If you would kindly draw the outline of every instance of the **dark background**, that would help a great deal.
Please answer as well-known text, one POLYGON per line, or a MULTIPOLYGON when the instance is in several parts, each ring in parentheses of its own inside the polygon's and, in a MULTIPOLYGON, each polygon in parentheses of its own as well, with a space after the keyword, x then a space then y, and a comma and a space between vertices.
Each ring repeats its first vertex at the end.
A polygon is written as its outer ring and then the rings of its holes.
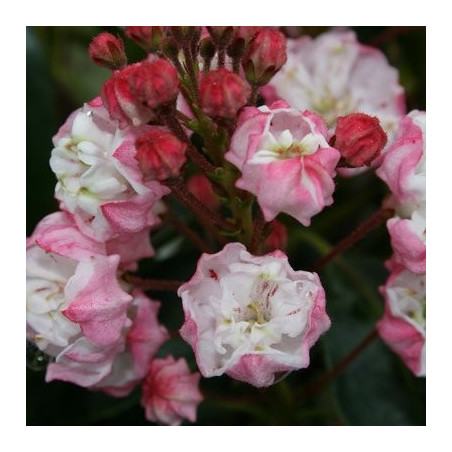
MULTIPOLYGON (((388 275, 382 264, 391 254, 386 230, 382 226, 326 267, 320 275, 327 294, 327 309, 332 321, 332 328, 311 351, 312 362, 309 368, 292 374, 282 382, 267 389, 260 390, 225 377, 201 379, 201 388, 206 397, 198 411, 198 425, 425 425, 425 379, 413 377, 400 360, 378 339, 374 340, 352 364, 332 383, 309 399, 297 395, 303 387, 332 367, 365 337, 383 312, 383 302, 377 287, 383 283, 388 275)), ((26 210, 27 236, 44 216, 58 209, 53 193, 56 181, 48 163, 52 146, 51 139, 71 112, 97 95, 110 72, 92 64, 87 55, 87 48, 91 39, 101 31, 107 30, 117 34, 123 34, 118 28, 82 27, 27 27, 27 125, 27 165, 26 210)), ((149 425, 139 404, 140 393, 138 389, 127 398, 117 399, 63 382, 44 383, 45 371, 35 350, 27 347, 27 425, 149 425)), ((387 187, 372 174, 368 173, 351 179, 338 179, 334 205, 315 217, 311 228, 305 228, 288 218, 283 219, 290 231, 288 256, 294 269, 306 269, 331 247, 379 208, 387 187)), ((425 108, 425 27, 350 27, 355 30, 361 42, 379 47, 400 73, 400 80, 406 91, 407 111, 425 108)), ((168 243, 172 245, 173 252, 159 251, 156 258, 141 262, 140 272, 156 277, 186 280, 190 278, 199 254, 189 243, 179 239, 173 230, 158 232, 152 239, 157 249, 168 243)), ((182 324, 181 310, 175 294, 155 293, 154 297, 162 301, 161 320, 171 330, 177 330, 182 324)), ((159 353, 186 357, 194 370, 192 351, 183 341, 173 340, 166 344, 159 353)), ((328 27, 290 27, 285 31, 296 37, 300 32, 316 36, 328 27)), ((144 57, 143 52, 125 37, 126 48, 130 63, 144 57)))

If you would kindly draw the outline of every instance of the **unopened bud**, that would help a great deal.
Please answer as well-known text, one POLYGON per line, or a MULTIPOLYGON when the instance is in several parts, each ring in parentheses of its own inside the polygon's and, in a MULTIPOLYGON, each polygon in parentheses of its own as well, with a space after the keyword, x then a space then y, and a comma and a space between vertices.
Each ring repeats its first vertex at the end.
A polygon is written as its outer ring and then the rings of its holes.
POLYGON ((125 32, 126 36, 133 40, 147 52, 150 53, 155 53, 160 49, 160 45, 163 38, 163 28, 158 26, 125 26, 125 32))
POLYGON ((177 72, 173 65, 165 59, 157 59, 150 62, 144 61, 137 70, 133 72, 129 80, 131 90, 139 100, 150 108, 154 108, 171 102, 176 100, 179 90, 179 80, 177 72))
POLYGON ((187 187, 190 193, 194 195, 201 203, 211 210, 215 210, 219 208, 220 202, 218 198, 215 194, 213 190, 212 185, 205 175, 201 174, 195 174, 189 178, 187 183, 187 187))
POLYGON ((237 39, 240 39, 244 41, 244 45, 245 47, 249 45, 249 44, 259 31, 265 30, 265 27, 259 26, 240 26, 242 27, 238 27, 237 35, 237 39))
POLYGON ((287 246, 288 236, 286 226, 277 220, 274 220, 270 223, 271 231, 264 243, 264 252, 266 253, 271 252, 276 250, 280 250, 284 251, 287 246))
POLYGON ((246 104, 251 94, 251 89, 248 83, 238 75, 223 68, 207 73, 207 75, 202 79, 200 86, 200 102, 203 112, 212 117, 228 118, 232 118, 237 114, 238 110, 246 104))
POLYGON ((153 127, 150 131, 136 140, 135 144, 137 151, 135 157, 143 174, 144 180, 154 180, 163 181, 170 178, 179 176, 180 171, 186 160, 185 154, 187 145, 181 141, 168 131, 160 127, 153 127))
POLYGON ((129 125, 138 126, 146 123, 154 117, 152 110, 141 103, 132 92, 129 84, 129 80, 133 73, 140 67, 142 63, 138 63, 127 66, 121 71, 114 71, 110 79, 105 82, 101 91, 101 97, 104 105, 108 111, 112 119, 118 120, 120 128, 124 128, 129 125))
POLYGON ((215 55, 216 51, 215 45, 214 45, 212 40, 210 37, 206 37, 201 40, 199 49, 200 55, 202 58, 210 61, 215 55))
POLYGON ((378 157, 385 146, 387 142, 387 136, 381 126, 377 117, 373 117, 362 113, 354 113, 338 118, 335 135, 330 142, 339 151, 349 167, 355 167, 370 166, 373 160, 378 157))
POLYGON ((127 58, 125 53, 123 41, 119 38, 107 32, 101 33, 92 40, 89 46, 89 55, 93 62, 111 70, 120 69, 127 64, 127 58))
POLYGON ((248 50, 242 60, 242 64, 247 78, 250 83, 254 85, 265 85, 279 70, 283 66, 287 59, 286 46, 286 38, 280 31, 265 29, 256 34, 254 38, 251 42, 248 50))

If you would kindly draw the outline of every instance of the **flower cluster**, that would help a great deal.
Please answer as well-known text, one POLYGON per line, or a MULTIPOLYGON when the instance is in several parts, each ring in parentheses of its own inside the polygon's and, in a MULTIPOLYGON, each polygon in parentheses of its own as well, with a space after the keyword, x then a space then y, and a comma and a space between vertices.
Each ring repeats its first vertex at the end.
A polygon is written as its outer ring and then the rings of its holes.
MULTIPOLYGON (((93 62, 112 71, 96 97, 72 113, 54 137, 49 164, 57 179, 55 194, 60 210, 41 220, 27 241, 27 340, 50 357, 45 381, 61 380, 117 397, 125 397, 141 385, 141 404, 149 421, 169 425, 195 421, 203 395, 199 387, 200 379, 224 375, 259 388, 272 386, 290 373, 310 366, 310 350, 330 327, 325 290, 317 272, 293 269, 285 252, 290 238, 287 227, 302 229, 334 201, 337 174, 344 170, 378 166, 377 173, 390 187, 393 196, 385 202, 396 214, 387 222, 394 254, 388 265, 392 273, 382 292, 386 301, 386 314, 377 326, 382 337, 405 361, 416 375, 425 375, 425 114, 415 111, 404 117, 403 90, 397 80, 397 71, 389 66, 381 51, 359 44, 351 31, 331 31, 313 40, 307 37, 290 40, 276 27, 145 27, 125 27, 125 35, 146 51, 143 60, 129 64, 122 38, 105 32, 95 37, 88 49, 93 62), (200 249, 198 264, 184 282, 143 277, 139 262, 154 257, 153 237, 167 227, 175 229, 200 249), (182 326, 171 333, 158 319, 161 303, 144 292, 177 291, 182 326), (161 350, 170 337, 189 343, 195 359, 161 350), (188 363, 196 363, 200 373, 191 371, 188 363)), ((165 252, 174 253, 172 244, 165 252)))
POLYGON ((426 296, 426 174, 425 153, 425 112, 412 111, 402 121, 393 143, 386 152, 380 167, 376 171, 377 175, 386 182, 391 192, 391 197, 385 202, 396 210, 394 217, 388 220, 387 225, 394 255, 388 263, 391 274, 385 286, 381 288, 386 301, 385 313, 378 325, 379 332, 384 341, 400 356, 415 375, 425 376, 426 296))

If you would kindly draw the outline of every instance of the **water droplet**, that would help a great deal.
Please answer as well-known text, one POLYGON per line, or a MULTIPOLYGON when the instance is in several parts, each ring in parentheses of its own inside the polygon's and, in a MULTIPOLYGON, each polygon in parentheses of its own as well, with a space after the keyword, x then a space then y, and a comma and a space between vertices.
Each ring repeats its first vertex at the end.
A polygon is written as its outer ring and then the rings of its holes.
POLYGON ((27 340, 26 345, 26 364, 28 368, 35 371, 39 371, 44 370, 49 362, 53 359, 47 355, 43 352, 31 342, 27 340))

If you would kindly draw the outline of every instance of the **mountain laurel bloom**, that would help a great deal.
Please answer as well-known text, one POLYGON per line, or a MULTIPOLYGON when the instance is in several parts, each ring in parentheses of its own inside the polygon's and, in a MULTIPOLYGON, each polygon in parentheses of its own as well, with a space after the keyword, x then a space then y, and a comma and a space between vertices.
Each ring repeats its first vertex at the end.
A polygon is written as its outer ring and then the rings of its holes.
POLYGON ((424 111, 412 110, 402 121, 393 142, 384 154, 380 167, 376 170, 376 174, 387 184, 399 205, 408 206, 415 208, 425 202, 426 194, 426 172, 425 149, 426 115, 424 111))
POLYGON ((142 386, 142 393, 141 404, 145 408, 146 418, 150 421, 161 424, 170 425, 180 425, 185 418, 192 422, 196 422, 196 410, 203 397, 198 388, 199 379, 200 377, 199 373, 191 373, 184 358, 181 358, 176 361, 171 355, 161 359, 155 359, 151 362, 148 373, 142 386))
POLYGON ((385 311, 384 315, 377 325, 378 332, 387 345, 401 358, 409 369, 417 376, 425 376, 426 372, 425 361, 426 315, 426 275, 413 273, 399 265, 391 263, 392 272, 385 286, 380 289, 385 298, 385 311))
POLYGON ((327 128, 322 118, 308 111, 300 112, 289 107, 283 102, 276 102, 270 107, 246 107, 239 117, 237 128, 232 138, 230 148, 224 157, 243 173, 236 183, 237 187, 255 194, 267 222, 271 221, 280 213, 287 213, 306 226, 310 225, 311 218, 333 202, 335 168, 340 158, 340 152, 327 143, 327 128))
POLYGON ((355 33, 351 31, 331 31, 314 38, 304 36, 298 39, 288 41, 287 52, 287 62, 264 90, 264 94, 268 101, 279 99, 285 100, 294 108, 301 110, 307 109, 323 116, 329 128, 334 129, 337 117, 357 111, 378 117, 385 132, 390 135, 394 132, 400 119, 405 113, 404 91, 398 82, 398 72, 388 64, 386 57, 378 49, 362 45, 357 41, 355 33))
POLYGON ((325 311, 325 294, 317 274, 301 271, 294 271, 289 264, 286 255, 279 250, 257 258, 249 253, 241 243, 229 243, 218 253, 211 255, 203 254, 199 260, 196 272, 190 281, 179 287, 178 294, 182 297, 185 320, 179 334, 193 347, 200 373, 205 377, 219 376, 225 373, 233 378, 249 383, 257 387, 264 387, 273 384, 280 373, 307 367, 310 361, 309 350, 317 340, 330 326, 330 321, 325 311))
POLYGON ((83 233, 98 240, 105 241, 126 234, 137 233, 156 224, 158 220, 153 214, 152 207, 163 196, 169 193, 168 189, 155 180, 144 181, 135 157, 136 153, 135 142, 137 138, 149 130, 149 126, 119 130, 115 121, 111 121, 99 97, 72 114, 53 139, 54 147, 50 161, 50 165, 58 180, 55 190, 55 195, 60 204, 60 208, 73 214, 78 226, 83 233))

